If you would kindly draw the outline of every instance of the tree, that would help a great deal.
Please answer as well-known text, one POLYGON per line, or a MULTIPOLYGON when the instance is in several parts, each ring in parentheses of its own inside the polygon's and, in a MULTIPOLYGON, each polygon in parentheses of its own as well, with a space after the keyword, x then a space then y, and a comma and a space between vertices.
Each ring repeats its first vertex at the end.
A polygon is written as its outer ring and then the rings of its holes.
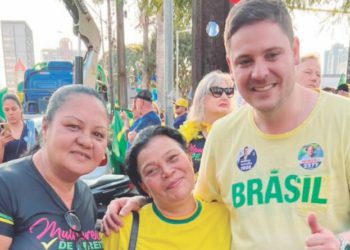
MULTIPOLYGON (((141 12, 146 9, 146 12, 148 15, 149 20, 148 25, 153 27, 155 24, 156 38, 156 50, 151 50, 147 57, 145 56, 147 52, 144 52, 144 62, 147 66, 148 72, 152 72, 152 70, 148 67, 152 67, 151 62, 145 59, 149 58, 153 51, 156 51, 156 65, 157 85, 159 93, 158 96, 163 96, 164 92, 164 38, 163 8, 163 0, 139 0, 140 13, 141 12)), ((174 0, 174 10, 175 14, 174 17, 175 30, 180 29, 189 28, 190 24, 191 16, 191 0, 174 0)), ((165 108, 165 103, 160 102, 160 108, 165 108)), ((145 42, 146 36, 144 32, 144 48, 146 47, 145 42)))
POLYGON ((227 0, 216 1, 208 0, 193 0, 192 5, 193 16, 192 25, 193 42, 192 63, 192 88, 194 92, 197 85, 204 75, 214 70, 221 70, 228 73, 228 67, 226 61, 226 54, 224 46, 223 35, 225 20, 230 8, 230 2, 227 0), (219 27, 219 35, 210 38, 206 32, 206 27, 209 21, 215 21, 219 27))
MULTIPOLYGON (((350 0, 341 0, 337 1, 323 0, 285 0, 287 5, 292 11, 297 9, 302 10, 319 11, 329 13, 329 16, 334 22, 338 20, 342 15, 346 14, 348 18, 348 21, 350 21, 350 0), (332 6, 329 9, 328 6, 332 6)), ((350 39, 349 41, 348 55, 347 72, 347 82, 350 83, 350 39)))

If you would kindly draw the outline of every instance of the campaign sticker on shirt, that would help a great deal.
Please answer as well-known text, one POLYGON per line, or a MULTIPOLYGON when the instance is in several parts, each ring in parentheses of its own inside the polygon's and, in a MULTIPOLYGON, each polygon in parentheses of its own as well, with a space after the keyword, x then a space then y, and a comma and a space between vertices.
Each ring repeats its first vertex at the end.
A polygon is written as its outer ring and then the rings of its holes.
POLYGON ((322 162, 324 157, 324 154, 323 150, 321 146, 315 143, 311 143, 311 144, 304 145, 299 152, 298 157, 299 165, 303 168, 309 170, 315 169, 315 168, 319 167, 322 162))
POLYGON ((238 168, 242 171, 248 171, 252 169, 255 165, 257 160, 257 155, 255 149, 249 146, 245 146, 245 147, 241 149, 238 156, 237 161, 238 168))

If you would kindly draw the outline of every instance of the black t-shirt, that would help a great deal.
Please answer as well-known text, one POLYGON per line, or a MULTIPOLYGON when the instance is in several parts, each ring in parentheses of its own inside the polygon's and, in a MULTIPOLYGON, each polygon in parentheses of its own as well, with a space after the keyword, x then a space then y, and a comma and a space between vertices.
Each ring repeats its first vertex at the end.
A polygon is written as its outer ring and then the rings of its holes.
POLYGON ((4 152, 3 162, 6 162, 14 159, 18 159, 27 149, 27 143, 25 139, 28 133, 27 127, 25 126, 24 125, 20 138, 17 140, 15 139, 9 142, 5 145, 4 152))
MULTIPOLYGON (((27 157, 6 163, 0 169, 0 234, 11 237, 13 241, 10 249, 16 250, 63 249, 61 250, 76 249, 76 242, 81 235, 71 230, 65 220, 64 215, 68 210, 64 203, 57 194, 41 175, 35 167, 31 157, 27 157)), ((73 210, 80 220, 82 228, 82 235, 86 242, 85 244, 89 244, 91 249, 103 249, 98 232, 94 230, 96 219, 96 207, 90 190, 84 182, 78 181, 75 186, 75 191, 73 203, 73 210)))
POLYGON ((206 139, 205 138, 201 132, 200 132, 197 138, 194 139, 190 141, 189 146, 189 152, 190 152, 192 156, 192 160, 195 173, 199 172, 200 164, 203 152, 206 139))

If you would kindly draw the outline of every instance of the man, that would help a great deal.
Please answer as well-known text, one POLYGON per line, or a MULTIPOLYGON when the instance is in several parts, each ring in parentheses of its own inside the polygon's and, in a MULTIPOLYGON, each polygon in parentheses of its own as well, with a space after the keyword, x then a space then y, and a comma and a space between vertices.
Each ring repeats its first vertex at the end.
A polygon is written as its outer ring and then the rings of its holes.
POLYGON ((187 117, 188 106, 188 102, 187 100, 183 98, 178 98, 174 104, 175 111, 176 117, 174 121, 173 125, 175 129, 179 129, 182 124, 186 121, 187 117))
MULTIPOLYGON (((138 132, 145 128, 149 126, 156 125, 160 125, 161 121, 159 117, 156 113, 153 108, 152 101, 152 95, 150 91, 146 90, 140 90, 134 98, 133 108, 132 109, 134 116, 136 119, 134 123, 127 131, 127 136, 129 144, 129 148, 132 143, 138 132)), ((124 118, 124 124, 127 128, 128 125, 128 121, 127 123, 124 118)))
POLYGON ((297 65, 296 72, 296 82, 306 87, 315 89, 319 89, 321 81, 321 69, 319 57, 315 54, 308 54, 301 57, 301 59, 299 65, 297 65))
POLYGON ((231 214, 232 249, 240 250, 261 249, 287 250, 304 249, 345 249, 346 244, 345 240, 350 240, 350 212, 349 188, 350 184, 350 140, 349 142, 350 113, 348 100, 324 92, 320 92, 296 84, 295 67, 299 62, 299 40, 294 37, 291 19, 284 3, 279 0, 249 0, 241 2, 233 7, 227 19, 224 36, 229 68, 238 90, 249 105, 246 105, 234 114, 230 114, 215 123, 207 139, 199 173, 195 194, 208 201, 225 202, 231 214), (298 161, 301 154, 305 154, 305 145, 314 144, 320 152, 319 162, 308 167, 298 161), (256 161, 246 165, 239 164, 239 158, 246 147, 256 152, 256 161))

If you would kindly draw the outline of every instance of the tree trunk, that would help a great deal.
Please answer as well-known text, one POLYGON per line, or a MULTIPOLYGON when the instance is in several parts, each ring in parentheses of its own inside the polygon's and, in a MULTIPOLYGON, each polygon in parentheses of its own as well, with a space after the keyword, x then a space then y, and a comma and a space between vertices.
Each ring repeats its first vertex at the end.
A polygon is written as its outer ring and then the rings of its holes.
POLYGON ((143 23, 143 58, 144 64, 143 62, 142 79, 142 88, 150 89, 150 85, 149 58, 149 18, 146 9, 146 7, 143 11, 142 15, 143 23))
POLYGON ((156 54, 156 67, 157 83, 159 102, 159 109, 164 110, 166 106, 165 101, 166 103, 165 93, 164 72, 164 28, 163 11, 159 11, 156 17, 157 36, 157 40, 156 47, 157 45, 156 54))
POLYGON ((226 61, 226 55, 224 46, 223 35, 225 20, 228 14, 230 7, 229 1, 196 0, 193 0, 192 5, 192 11, 193 15, 192 22, 193 46, 192 55, 192 90, 194 91, 198 83, 204 75, 214 70, 221 70, 228 73, 228 67, 226 61), (206 27, 209 21, 215 21, 219 26, 219 34, 215 37, 209 37, 206 31, 206 27))
POLYGON ((118 97, 120 105, 123 109, 128 107, 127 98, 127 88, 126 65, 125 48, 124 31, 124 13, 123 8, 124 4, 124 0, 117 0, 116 2, 117 24, 117 44, 118 76, 118 97))

